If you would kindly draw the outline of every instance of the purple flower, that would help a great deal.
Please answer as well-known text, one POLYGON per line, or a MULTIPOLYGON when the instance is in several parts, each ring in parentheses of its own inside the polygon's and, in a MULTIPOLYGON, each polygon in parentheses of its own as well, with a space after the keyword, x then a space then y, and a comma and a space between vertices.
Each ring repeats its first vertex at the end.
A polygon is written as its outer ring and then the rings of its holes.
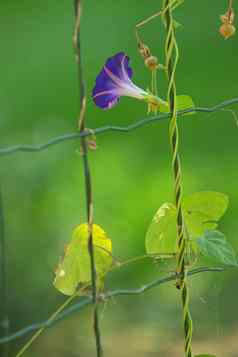
POLYGON ((97 106, 103 109, 109 109, 115 105, 119 100, 120 96, 128 96, 136 98, 140 100, 146 100, 150 94, 135 85, 131 80, 132 76, 132 70, 129 66, 129 57, 125 53, 121 52, 115 55, 107 60, 105 65, 96 79, 96 83, 93 89, 92 96, 94 101, 97 106))

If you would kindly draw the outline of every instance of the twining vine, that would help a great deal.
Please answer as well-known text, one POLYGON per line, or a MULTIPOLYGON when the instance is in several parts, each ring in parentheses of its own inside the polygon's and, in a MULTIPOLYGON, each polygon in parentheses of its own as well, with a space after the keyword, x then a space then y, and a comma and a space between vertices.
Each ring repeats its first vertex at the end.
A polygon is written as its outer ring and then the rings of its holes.
POLYGON ((167 33, 165 46, 166 62, 165 67, 166 65, 168 76, 168 100, 170 107, 171 117, 169 127, 169 133, 172 151, 172 166, 174 174, 175 186, 175 199, 177 211, 177 223, 178 245, 178 254, 177 271, 182 274, 181 279, 177 282, 177 286, 180 290, 181 288, 185 338, 185 353, 186 357, 192 357, 192 349, 191 345, 192 341, 192 335, 193 325, 189 307, 189 291, 186 276, 187 273, 185 259, 187 243, 185 233, 185 224, 182 209, 182 193, 181 170, 180 158, 178 153, 179 143, 179 134, 177 122, 177 103, 176 99, 177 97, 175 79, 175 73, 177 64, 179 57, 179 53, 175 35, 175 29, 171 6, 171 0, 165 0, 163 6, 168 8, 164 15, 167 33))

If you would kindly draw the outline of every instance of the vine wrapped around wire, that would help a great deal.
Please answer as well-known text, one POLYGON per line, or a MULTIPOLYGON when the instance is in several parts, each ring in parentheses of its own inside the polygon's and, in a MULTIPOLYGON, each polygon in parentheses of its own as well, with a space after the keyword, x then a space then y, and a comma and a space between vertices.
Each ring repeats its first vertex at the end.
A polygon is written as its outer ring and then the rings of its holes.
POLYGON ((183 313, 185 340, 185 357, 192 357, 192 349, 191 345, 192 341, 193 324, 189 309, 189 292, 187 284, 186 275, 185 257, 186 249, 186 237, 184 233, 184 228, 185 226, 182 211, 182 191, 181 168, 180 159, 178 151, 179 139, 179 135, 177 121, 177 112, 176 93, 175 74, 176 68, 179 57, 179 53, 175 35, 174 21, 172 14, 172 6, 174 6, 174 0, 164 0, 163 7, 163 18, 167 33, 165 45, 165 49, 166 61, 165 65, 167 69, 168 77, 168 88, 167 99, 169 103, 171 115, 169 127, 169 134, 172 151, 172 165, 175 183, 175 199, 177 211, 177 222, 178 248, 177 271, 180 275, 180 278, 177 282, 177 287, 181 289, 183 313))

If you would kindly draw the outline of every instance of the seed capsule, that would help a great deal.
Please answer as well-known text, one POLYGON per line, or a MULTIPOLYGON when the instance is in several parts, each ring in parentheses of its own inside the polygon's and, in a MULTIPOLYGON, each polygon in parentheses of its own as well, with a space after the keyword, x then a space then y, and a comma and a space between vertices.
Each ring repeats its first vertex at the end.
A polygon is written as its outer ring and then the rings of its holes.
POLYGON ((235 26, 231 24, 227 23, 223 23, 225 24, 222 24, 219 30, 220 34, 226 39, 227 39, 235 34, 236 30, 235 26))
POLYGON ((155 70, 158 66, 158 58, 155 56, 151 56, 145 59, 145 66, 151 70, 155 70))
POLYGON ((138 44, 138 48, 141 55, 145 60, 147 58, 152 55, 151 54, 149 47, 142 42, 140 41, 138 44))
POLYGON ((222 24, 220 27, 219 31, 222 36, 226 39, 227 39, 235 34, 236 30, 235 26, 233 24, 235 15, 233 9, 230 7, 225 14, 221 15, 220 18, 222 24))

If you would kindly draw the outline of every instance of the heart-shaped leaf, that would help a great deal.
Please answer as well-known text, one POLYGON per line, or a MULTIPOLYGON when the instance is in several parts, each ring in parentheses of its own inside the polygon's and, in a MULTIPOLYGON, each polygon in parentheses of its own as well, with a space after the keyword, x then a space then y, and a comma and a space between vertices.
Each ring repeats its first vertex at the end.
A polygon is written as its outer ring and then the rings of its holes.
POLYGON ((197 244, 201 251, 203 255, 214 258, 219 262, 226 265, 238 267, 238 262, 236 254, 233 248, 229 242, 228 243, 224 235, 224 234, 218 231, 206 231, 203 236, 199 237, 197 240, 197 244))
POLYGON ((177 246, 176 239, 177 236, 176 231, 176 209, 174 205, 170 203, 164 203, 158 210, 153 218, 146 235, 146 250, 148 254, 154 254, 163 255, 176 253, 177 246))
MULTIPOLYGON (((54 282, 54 286, 61 292, 66 295, 73 295, 80 284, 86 285, 91 283, 91 265, 88 250, 88 239, 89 235, 88 228, 88 224, 81 224, 74 229, 71 241, 66 248, 64 256, 57 269, 54 282)), ((93 239, 94 255, 98 284, 100 286, 105 275, 111 267, 112 263, 112 245, 111 241, 107 236, 104 230, 99 225, 93 224, 93 239)))
POLYGON ((192 238, 202 235, 205 231, 210 230, 214 230, 217 226, 220 219, 224 214, 227 209, 229 201, 228 197, 224 194, 219 192, 207 191, 200 191, 202 192, 197 192, 184 198, 182 206, 187 227, 189 233, 192 238))
MULTIPOLYGON (((198 245, 196 241, 198 237, 202 237, 206 231, 214 231, 217 227, 220 219, 227 209, 229 201, 227 196, 222 193, 210 191, 204 191, 200 192, 197 192, 184 198, 182 204, 182 210, 186 226, 186 231, 190 239, 191 248, 195 253, 198 249, 198 245)), ((146 235, 146 250, 148 254, 156 254, 160 255, 171 254, 175 254, 177 250, 176 207, 171 203, 164 203, 159 209, 153 218, 146 235)))

